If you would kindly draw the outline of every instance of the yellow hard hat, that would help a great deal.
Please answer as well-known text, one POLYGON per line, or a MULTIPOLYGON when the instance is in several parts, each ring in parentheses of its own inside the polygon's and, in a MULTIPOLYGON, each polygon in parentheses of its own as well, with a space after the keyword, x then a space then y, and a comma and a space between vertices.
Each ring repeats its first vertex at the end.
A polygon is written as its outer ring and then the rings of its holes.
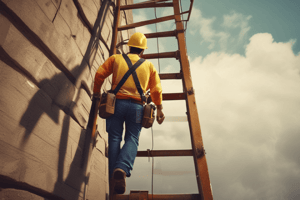
POLYGON ((148 48, 147 45, 147 40, 144 34, 139 32, 134 33, 132 36, 131 36, 127 45, 133 47, 134 47, 142 49, 146 49, 148 48))

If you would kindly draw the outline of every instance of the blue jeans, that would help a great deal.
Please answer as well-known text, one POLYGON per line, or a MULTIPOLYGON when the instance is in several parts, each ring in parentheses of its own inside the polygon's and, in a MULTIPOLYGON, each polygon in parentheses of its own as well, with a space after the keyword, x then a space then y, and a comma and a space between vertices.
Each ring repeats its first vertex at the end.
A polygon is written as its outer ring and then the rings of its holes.
POLYGON ((108 153, 109 161, 109 176, 112 177, 113 170, 116 168, 121 168, 126 172, 126 176, 130 177, 134 162, 136 156, 139 143, 139 136, 142 127, 141 123, 143 114, 143 106, 136 103, 133 103, 129 100, 117 99, 115 106, 115 113, 110 117, 106 121, 106 130, 108 133, 108 137, 109 149, 108 153), (122 140, 123 125, 125 121, 125 142, 122 148, 120 148, 120 144, 122 140))

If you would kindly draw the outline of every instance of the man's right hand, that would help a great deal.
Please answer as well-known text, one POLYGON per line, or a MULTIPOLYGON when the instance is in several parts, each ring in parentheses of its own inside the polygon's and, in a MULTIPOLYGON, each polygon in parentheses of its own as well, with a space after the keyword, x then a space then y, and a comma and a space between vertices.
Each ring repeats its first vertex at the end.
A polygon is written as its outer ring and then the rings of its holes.
POLYGON ((158 105, 160 106, 157 106, 157 122, 160 124, 162 124, 165 118, 164 114, 162 110, 162 105, 158 105))

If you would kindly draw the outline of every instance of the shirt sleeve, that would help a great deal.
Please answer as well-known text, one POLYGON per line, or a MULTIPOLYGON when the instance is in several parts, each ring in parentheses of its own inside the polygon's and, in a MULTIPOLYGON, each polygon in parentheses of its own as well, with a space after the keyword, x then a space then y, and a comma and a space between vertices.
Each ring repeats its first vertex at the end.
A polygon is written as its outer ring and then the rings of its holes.
POLYGON ((155 105, 161 105, 162 103, 162 88, 159 76, 157 71, 153 65, 151 62, 151 65, 150 78, 149 82, 150 92, 152 100, 155 105))
POLYGON ((100 92, 101 87, 105 79, 106 78, 113 73, 113 65, 116 57, 112 56, 108 58, 98 69, 95 76, 93 92, 95 94, 99 94, 100 92))

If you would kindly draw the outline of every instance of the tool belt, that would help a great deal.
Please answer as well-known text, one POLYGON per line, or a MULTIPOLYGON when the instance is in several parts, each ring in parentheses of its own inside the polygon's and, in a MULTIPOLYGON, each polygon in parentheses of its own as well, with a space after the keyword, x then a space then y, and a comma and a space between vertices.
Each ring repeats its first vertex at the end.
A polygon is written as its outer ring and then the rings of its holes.
MULTIPOLYGON (((110 117, 110 116, 114 114, 115 105, 116 99, 116 95, 111 91, 106 92, 108 93, 104 93, 102 94, 99 108, 99 116, 104 119, 106 119, 110 117)), ((155 105, 150 103, 146 104, 145 105, 139 102, 134 102, 142 105, 143 105, 143 110, 142 127, 147 128, 153 127, 152 126, 155 120, 155 113, 156 107, 155 105)))

